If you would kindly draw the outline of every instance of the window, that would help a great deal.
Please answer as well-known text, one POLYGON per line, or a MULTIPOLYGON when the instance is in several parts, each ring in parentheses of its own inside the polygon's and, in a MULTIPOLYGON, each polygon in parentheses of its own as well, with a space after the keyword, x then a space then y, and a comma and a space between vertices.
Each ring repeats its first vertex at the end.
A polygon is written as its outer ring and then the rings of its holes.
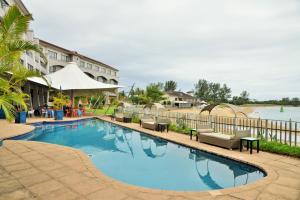
POLYGON ((32 65, 28 64, 28 69, 33 71, 34 69, 34 67, 32 65))
POLYGON ((33 55, 31 51, 26 51, 26 53, 29 57, 33 58, 33 55))
POLYGON ((92 70, 92 64, 88 63, 87 64, 87 68, 92 70))
POLYGON ((48 49, 48 53, 49 59, 52 59, 57 60, 57 53, 49 50, 48 49))
POLYGON ((35 56, 35 62, 37 63, 41 62, 39 60, 39 55, 37 53, 35 56))
POLYGON ((104 68, 102 68, 102 73, 106 73, 106 69, 104 68))
POLYGON ((94 66, 94 70, 97 71, 99 71, 99 66, 94 66))
POLYGON ((80 62, 80 67, 85 67, 85 62, 81 61, 80 62))
POLYGON ((62 54, 61 56, 61 60, 66 62, 70 62, 71 60, 70 56, 62 54))
POLYGON ((109 74, 111 74, 111 70, 108 69, 107 72, 107 74, 111 75, 109 74))

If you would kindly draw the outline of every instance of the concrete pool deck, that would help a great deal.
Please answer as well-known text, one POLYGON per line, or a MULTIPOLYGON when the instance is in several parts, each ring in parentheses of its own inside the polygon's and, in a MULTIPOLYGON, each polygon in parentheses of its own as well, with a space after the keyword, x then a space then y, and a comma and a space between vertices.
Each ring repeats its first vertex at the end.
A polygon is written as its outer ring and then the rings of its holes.
MULTIPOLYGON (((254 183, 234 188, 219 190, 214 190, 203 192, 183 192, 156 190, 133 186, 120 182, 109 177, 100 172, 93 164, 87 155, 80 151, 72 148, 52 144, 30 141, 20 141, 6 140, 0 150, 0 199, 91 199, 156 199, 266 199, 300 199, 300 159, 292 158, 264 152, 250 154, 246 152, 233 151, 196 142, 195 140, 191 141, 189 136, 171 132, 167 133, 162 133, 140 128, 138 124, 132 124, 119 123, 112 121, 114 123, 173 141, 235 159, 257 165, 266 170, 268 176, 254 183)), ((24 133, 28 132, 27 126, 23 125, 17 126, 11 125, 8 131, 14 136, 16 135, 15 128, 19 130, 24 126, 24 133)), ((35 118, 31 122, 45 121, 45 119, 35 118)), ((110 122, 110 118, 104 117, 102 119, 110 122)), ((22 134, 21 130, 17 133, 22 134)))

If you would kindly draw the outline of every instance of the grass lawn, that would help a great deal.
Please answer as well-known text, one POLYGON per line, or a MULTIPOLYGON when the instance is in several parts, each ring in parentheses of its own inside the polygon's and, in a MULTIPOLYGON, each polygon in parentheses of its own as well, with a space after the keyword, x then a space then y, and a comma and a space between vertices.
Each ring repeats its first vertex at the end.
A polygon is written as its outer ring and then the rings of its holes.
POLYGON ((89 113, 93 113, 95 115, 110 115, 114 113, 114 109, 116 109, 116 106, 112 106, 110 107, 106 106, 100 109, 91 109, 87 110, 89 113))

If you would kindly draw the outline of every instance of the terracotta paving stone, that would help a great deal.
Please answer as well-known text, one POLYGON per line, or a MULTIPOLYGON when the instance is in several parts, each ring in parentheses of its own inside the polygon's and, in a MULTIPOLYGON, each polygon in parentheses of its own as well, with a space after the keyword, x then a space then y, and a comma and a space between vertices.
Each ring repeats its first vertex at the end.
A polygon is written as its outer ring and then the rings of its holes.
POLYGON ((276 196, 284 199, 295 200, 299 200, 300 194, 300 190, 294 189, 287 187, 275 184, 271 184, 263 191, 274 195, 276 195, 276 196))
POLYGON ((286 200, 288 199, 284 199, 284 198, 277 195, 265 192, 261 194, 260 194, 257 199, 258 200, 286 200))
POLYGON ((300 190, 300 179, 298 178, 293 178, 283 177, 279 177, 275 182, 276 184, 292 188, 300 190))
POLYGON ((25 189, 19 189, 21 190, 17 190, 7 193, 6 193, 2 195, 0 195, 0 200, 22 200, 27 199, 25 200, 34 199, 38 199, 29 191, 25 189))
POLYGON ((127 195, 121 192, 117 192, 114 190, 110 188, 106 188, 104 189, 103 189, 97 192, 91 194, 86 197, 90 200, 106 199, 113 200, 121 200, 126 198, 127 196, 127 195))
POLYGON ((70 185, 75 185, 83 181, 91 180, 83 174, 76 172, 75 173, 64 176, 62 178, 58 179, 65 184, 70 185))
MULTIPOLYGON (((147 200, 164 199, 168 200, 179 199, 195 200, 198 199, 204 200, 213 199, 261 199, 265 200, 272 199, 300 199, 300 190, 299 186, 300 178, 300 159, 263 152, 251 154, 245 151, 241 152, 234 150, 232 151, 190 140, 189 136, 171 132, 167 133, 160 133, 140 128, 138 124, 128 124, 118 123, 130 128, 177 142, 196 148, 222 155, 260 166, 268 171, 268 176, 254 183, 234 188, 204 192, 181 192, 157 190, 128 185, 115 180, 100 172, 92 163, 89 157, 80 151, 67 147, 39 142, 31 141, 5 141, 3 147, 0 147, 0 199, 16 200, 17 199, 57 199, 75 200, 84 199, 96 199, 147 200)), ((32 121, 38 121, 37 118, 32 121)))
POLYGON ((29 190, 36 194, 40 196, 44 194, 58 189, 63 187, 64 186, 60 183, 54 180, 48 180, 50 181, 41 182, 43 183, 36 184, 32 186, 28 187, 29 190))
POLYGON ((14 159, 6 160, 5 162, 1 162, 2 164, 2 166, 6 166, 18 164, 19 163, 23 163, 24 161, 24 160, 20 158, 16 158, 14 159))
POLYGON ((6 169, 6 170, 11 172, 21 170, 27 169, 32 167, 30 164, 26 163, 17 163, 17 164, 6 166, 3 167, 6 169))
POLYGON ((15 180, 15 178, 9 174, 7 173, 5 174, 1 174, 0 177, 0 182, 10 181, 11 180, 15 180))
POLYGON ((40 171, 34 168, 30 168, 26 169, 20 170, 12 172, 11 173, 12 175, 16 177, 22 177, 32 175, 39 173, 40 173, 40 171))
POLYGON ((73 200, 78 198, 79 197, 78 194, 77 194, 66 188, 61 188, 56 190, 55 190, 48 193, 44 194, 40 196, 41 199, 50 200, 73 200))
POLYGON ((82 195, 87 195, 92 193, 98 190, 100 190, 108 186, 102 184, 98 181, 92 179, 90 180, 82 181, 74 185, 72 185, 72 189, 82 195))
POLYGON ((256 190, 249 190, 251 191, 246 191, 238 193, 231 194, 231 196, 242 199, 249 200, 253 200, 257 199, 257 198, 260 193, 260 191, 256 190))
POLYGON ((24 185, 26 187, 33 186, 33 185, 41 183, 47 181, 51 179, 48 175, 41 173, 40 174, 36 174, 32 176, 26 176, 19 179, 18 179, 20 183, 24 185))
POLYGON ((12 192, 16 190, 22 189, 24 187, 16 180, 7 180, 9 181, 1 182, 0 185, 0 194, 5 193, 12 192))
POLYGON ((76 172, 73 170, 67 167, 62 167, 60 168, 48 171, 47 170, 47 175, 48 173, 51 177, 58 178, 63 177, 71 174, 75 174, 76 172))

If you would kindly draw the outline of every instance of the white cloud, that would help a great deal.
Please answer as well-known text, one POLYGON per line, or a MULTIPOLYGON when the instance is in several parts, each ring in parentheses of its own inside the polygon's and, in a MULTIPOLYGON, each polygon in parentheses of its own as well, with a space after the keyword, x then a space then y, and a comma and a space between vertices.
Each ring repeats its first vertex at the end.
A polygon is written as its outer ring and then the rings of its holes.
POLYGON ((32 13, 35 19, 33 26, 37 36, 68 48, 76 50, 112 65, 120 69, 121 84, 129 86, 133 83, 142 86, 154 81, 177 80, 181 89, 186 90, 192 89, 196 81, 201 78, 228 84, 233 90, 233 94, 238 94, 245 89, 249 91, 252 98, 262 99, 273 98, 280 98, 286 96, 300 96, 300 55, 300 2, 296 0, 283 1, 279 0, 209 0, 163 0, 130 0, 126 1, 118 0, 101 1, 93 0, 80 1, 76 0, 54 0, 50 1, 32 0, 24 0, 25 4, 32 13))

